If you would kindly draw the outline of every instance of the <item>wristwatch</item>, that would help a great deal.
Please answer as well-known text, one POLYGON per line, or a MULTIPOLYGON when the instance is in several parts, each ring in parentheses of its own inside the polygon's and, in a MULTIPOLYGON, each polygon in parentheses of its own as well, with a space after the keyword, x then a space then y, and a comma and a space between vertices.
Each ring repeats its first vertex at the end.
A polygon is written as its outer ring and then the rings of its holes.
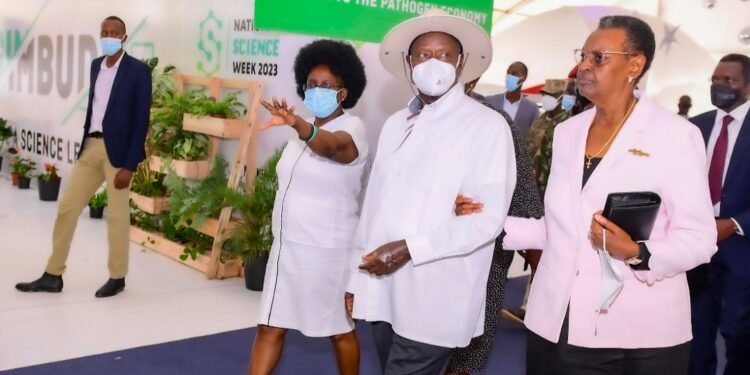
POLYGON ((644 258, 644 250, 645 244, 642 242, 638 242, 639 250, 639 251, 638 255, 625 259, 625 263, 632 266, 637 266, 641 264, 643 262, 644 258))

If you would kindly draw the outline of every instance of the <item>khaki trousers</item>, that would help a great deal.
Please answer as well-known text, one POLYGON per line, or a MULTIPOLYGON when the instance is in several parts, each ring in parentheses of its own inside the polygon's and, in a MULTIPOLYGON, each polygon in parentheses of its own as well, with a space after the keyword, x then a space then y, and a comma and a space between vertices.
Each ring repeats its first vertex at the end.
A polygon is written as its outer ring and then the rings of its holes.
POLYGON ((105 180, 108 197, 107 215, 109 254, 108 266, 111 278, 117 279, 125 277, 128 271, 130 210, 129 205, 129 187, 119 190, 114 188, 114 180, 119 169, 112 166, 109 161, 105 148, 104 140, 100 138, 87 138, 82 154, 75 164, 68 184, 59 203, 53 234, 53 251, 48 261, 46 272, 55 275, 62 275, 65 270, 72 240, 79 217, 91 197, 105 180))

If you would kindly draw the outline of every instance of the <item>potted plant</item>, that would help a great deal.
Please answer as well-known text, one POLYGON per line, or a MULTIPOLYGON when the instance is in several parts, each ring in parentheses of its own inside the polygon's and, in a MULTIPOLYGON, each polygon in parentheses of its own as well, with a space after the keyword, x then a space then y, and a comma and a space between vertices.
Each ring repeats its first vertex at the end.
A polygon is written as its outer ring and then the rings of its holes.
POLYGON ((39 199, 42 201, 56 201, 58 198, 61 181, 61 177, 57 174, 58 170, 54 163, 44 163, 44 172, 38 176, 39 190, 39 199))
POLYGON ((89 207, 90 218, 99 219, 103 218, 103 211, 107 204, 107 193, 106 189, 102 189, 90 198, 88 205, 89 207))
POLYGON ((183 118, 186 111, 197 103, 198 94, 194 91, 183 94, 166 95, 159 100, 152 109, 151 118, 152 126, 147 139, 147 147, 153 154, 150 159, 150 167, 156 171, 163 171, 165 165, 171 165, 182 178, 199 179, 207 176, 209 169, 208 161, 210 141, 209 137, 204 134, 188 131, 183 128, 183 118))
POLYGON ((281 155, 281 148, 269 159, 263 167, 258 171, 253 192, 247 196, 242 192, 232 191, 227 200, 237 211, 241 217, 241 223, 231 231, 223 244, 223 248, 234 255, 242 258, 244 266, 245 284, 247 289, 255 291, 262 291, 268 258, 273 241, 272 224, 272 214, 278 183, 276 172, 276 166, 281 155))
MULTIPOLYGON (((0 117, 0 154, 4 146, 8 139, 9 139, 15 135, 15 133, 11 127, 7 126, 7 120, 0 117)), ((1 171, 3 158, 1 153, 0 155, 0 169, 1 171)))
POLYGON ((139 164, 133 176, 131 187, 130 198, 133 203, 140 209, 151 214, 157 214, 169 209, 166 199, 167 190, 164 184, 164 179, 165 175, 151 170, 149 166, 150 161, 148 158, 139 164))
POLYGON ((213 97, 202 94, 196 94, 193 98, 193 105, 187 108, 184 116, 183 125, 185 130, 197 132, 225 138, 240 138, 242 131, 248 126, 244 119, 239 119, 242 115, 247 113, 247 107, 237 99, 240 92, 235 92, 220 100, 213 97))
POLYGON ((11 167, 11 171, 12 181, 13 186, 17 186, 18 184, 18 177, 17 173, 14 172, 12 168, 13 164, 13 161, 15 161, 15 158, 19 153, 17 148, 13 146, 8 148, 8 154, 12 156, 9 162, 9 167, 11 167))
POLYGON ((226 119, 238 118, 247 111, 246 106, 239 101, 238 96, 240 92, 235 92, 218 101, 215 97, 200 94, 196 95, 194 105, 188 108, 186 112, 198 117, 205 117, 207 116, 226 119))
POLYGON ((29 189, 30 185, 31 177, 30 173, 36 168, 36 164, 33 160, 25 158, 18 156, 14 156, 11 165, 12 173, 14 174, 14 178, 17 178, 17 184, 19 189, 29 189))

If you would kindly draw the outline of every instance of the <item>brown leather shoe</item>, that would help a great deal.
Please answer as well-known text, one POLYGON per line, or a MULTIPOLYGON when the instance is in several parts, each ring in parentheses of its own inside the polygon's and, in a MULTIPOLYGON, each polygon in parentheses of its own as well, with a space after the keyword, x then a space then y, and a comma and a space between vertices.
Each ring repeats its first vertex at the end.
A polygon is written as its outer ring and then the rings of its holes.
POLYGON ((502 308, 501 311, 501 317, 507 321, 516 325, 520 326, 524 326, 525 309, 521 308, 502 308))

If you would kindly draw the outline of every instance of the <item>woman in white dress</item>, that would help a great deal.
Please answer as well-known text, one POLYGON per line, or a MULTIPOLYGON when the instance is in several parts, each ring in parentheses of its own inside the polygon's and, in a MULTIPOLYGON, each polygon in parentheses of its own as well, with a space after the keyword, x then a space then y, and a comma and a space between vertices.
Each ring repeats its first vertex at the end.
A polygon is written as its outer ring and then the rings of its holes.
POLYGON ((288 106, 286 99, 273 98, 272 103, 261 102, 273 117, 259 128, 264 129, 276 126, 291 126, 298 136, 288 141, 277 167, 279 185, 274 206, 272 227, 274 239, 267 267, 258 325, 258 333, 254 341, 248 374, 255 375, 272 373, 280 358, 286 333, 291 328, 309 337, 330 337, 336 353, 340 374, 357 374, 359 370, 359 345, 351 318, 347 314, 342 301, 351 266, 351 247, 355 228, 359 218, 359 201, 369 154, 364 124, 358 117, 347 114, 344 109, 352 108, 360 97, 366 84, 364 68, 353 47, 347 43, 330 40, 318 40, 302 48, 296 58, 294 67, 297 92, 315 118, 308 121, 295 114, 295 108, 288 106))

